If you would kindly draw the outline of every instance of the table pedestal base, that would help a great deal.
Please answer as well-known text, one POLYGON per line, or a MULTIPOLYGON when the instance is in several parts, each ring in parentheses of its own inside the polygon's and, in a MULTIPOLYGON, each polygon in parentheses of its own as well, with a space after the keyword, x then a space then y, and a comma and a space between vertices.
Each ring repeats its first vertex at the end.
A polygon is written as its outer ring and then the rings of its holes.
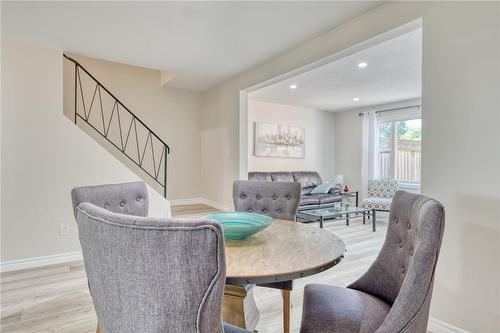
POLYGON ((223 321, 239 327, 253 331, 255 328, 259 319, 259 314, 253 294, 253 285, 248 285, 244 286, 238 285, 231 285, 225 284, 224 295, 222 310, 222 317, 223 321))

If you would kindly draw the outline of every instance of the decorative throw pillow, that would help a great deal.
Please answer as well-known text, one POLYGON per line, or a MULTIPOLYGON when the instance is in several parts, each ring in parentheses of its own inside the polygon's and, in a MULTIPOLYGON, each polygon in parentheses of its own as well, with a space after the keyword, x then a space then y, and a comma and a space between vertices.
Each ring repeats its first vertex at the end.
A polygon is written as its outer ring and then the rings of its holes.
POLYGON ((342 186, 341 184, 337 184, 332 187, 332 189, 328 192, 331 194, 333 194, 340 195, 342 191, 342 186))
POLYGON ((317 186, 309 193, 311 194, 326 194, 331 190, 334 185, 333 183, 329 182, 325 183, 324 183, 317 186))

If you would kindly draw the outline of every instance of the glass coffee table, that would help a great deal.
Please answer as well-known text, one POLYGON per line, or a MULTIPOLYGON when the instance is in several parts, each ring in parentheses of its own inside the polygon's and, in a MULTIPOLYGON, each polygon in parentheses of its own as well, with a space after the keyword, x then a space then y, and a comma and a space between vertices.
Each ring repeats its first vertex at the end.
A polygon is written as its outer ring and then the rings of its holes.
POLYGON ((372 230, 376 232, 376 213, 375 209, 368 209, 352 206, 347 207, 343 206, 339 207, 334 207, 301 211, 298 211, 297 218, 305 221, 302 222, 314 222, 319 221, 320 225, 320 228, 323 228, 323 224, 325 220, 329 219, 340 220, 346 220, 346 225, 349 225, 349 220, 350 218, 359 216, 361 214, 363 218, 363 224, 367 223, 366 222, 366 218, 372 216, 372 230))

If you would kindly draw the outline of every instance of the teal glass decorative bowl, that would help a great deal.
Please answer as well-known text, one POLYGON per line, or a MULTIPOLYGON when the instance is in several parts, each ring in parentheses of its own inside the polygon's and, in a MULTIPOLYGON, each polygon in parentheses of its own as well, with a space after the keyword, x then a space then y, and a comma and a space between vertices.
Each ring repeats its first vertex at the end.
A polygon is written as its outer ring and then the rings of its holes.
POLYGON ((272 224, 273 218, 260 214, 241 212, 222 212, 220 213, 214 213, 203 216, 206 218, 214 219, 218 221, 222 224, 225 238, 233 240, 243 240, 252 235, 264 229, 272 224))

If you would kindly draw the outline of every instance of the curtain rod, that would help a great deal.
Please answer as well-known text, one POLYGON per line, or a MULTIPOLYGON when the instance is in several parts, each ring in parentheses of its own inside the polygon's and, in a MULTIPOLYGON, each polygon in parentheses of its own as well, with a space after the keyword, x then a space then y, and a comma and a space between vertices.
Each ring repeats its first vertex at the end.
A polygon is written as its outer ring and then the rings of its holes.
POLYGON ((391 111, 399 110, 404 109, 416 107, 419 108, 422 106, 419 104, 415 105, 413 105, 401 107, 394 108, 388 109, 378 110, 374 112, 377 113, 391 111))
MULTIPOLYGON (((411 105, 402 107, 387 109, 385 109, 374 111, 376 113, 380 113, 389 111, 393 111, 410 108, 416 107, 420 109, 421 108, 421 104, 416 104, 418 105, 411 105)), ((361 112, 357 115, 361 116, 364 115, 364 112, 361 112)), ((369 110, 368 112, 370 112, 369 110)))

